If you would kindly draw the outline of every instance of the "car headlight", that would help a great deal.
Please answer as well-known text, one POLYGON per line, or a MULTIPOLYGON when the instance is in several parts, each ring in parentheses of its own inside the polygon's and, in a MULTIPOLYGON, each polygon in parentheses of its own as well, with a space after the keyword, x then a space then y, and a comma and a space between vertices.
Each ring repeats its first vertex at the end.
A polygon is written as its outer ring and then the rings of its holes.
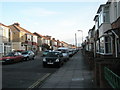
POLYGON ((46 62, 46 60, 47 59, 43 58, 43 61, 46 62))
POLYGON ((10 59, 5 59, 8 60, 12 60, 10 59))
POLYGON ((56 62, 59 62, 59 59, 56 59, 56 62))

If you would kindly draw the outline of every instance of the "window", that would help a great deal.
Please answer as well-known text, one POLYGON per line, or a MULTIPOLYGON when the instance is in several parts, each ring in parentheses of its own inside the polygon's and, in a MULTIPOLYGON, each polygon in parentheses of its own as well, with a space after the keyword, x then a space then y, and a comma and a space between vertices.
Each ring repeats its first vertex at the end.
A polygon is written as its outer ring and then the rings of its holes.
POLYGON ((4 45, 0 44, 0 53, 3 53, 3 46, 4 45))
POLYGON ((99 50, 101 51, 98 51, 102 54, 111 54, 112 52, 112 41, 110 36, 103 36, 105 37, 101 37, 100 40, 100 46, 99 50))
POLYGON ((89 44, 89 51, 92 51, 92 46, 93 45, 89 44))
POLYGON ((104 23, 108 22, 109 24, 110 20, 109 10, 109 6, 107 5, 105 5, 101 10, 99 14, 99 26, 103 23, 104 23))
POLYGON ((103 17, 103 22, 110 22, 109 10, 109 6, 105 6, 104 8, 103 17))
POLYGON ((112 46, 111 43, 112 45, 111 41, 111 37, 105 37, 105 46, 106 48, 105 49, 106 53, 112 53, 112 49, 111 46, 112 46))
POLYGON ((105 53, 104 50, 105 49, 104 44, 104 37, 100 38, 100 53, 105 53))
POLYGON ((98 26, 99 24, 97 20, 95 23, 95 30, 98 30, 98 26))
POLYGON ((99 52, 99 41, 100 40, 96 41, 96 52, 99 52))
POLYGON ((103 22, 103 12, 101 11, 99 15, 99 27, 103 22))

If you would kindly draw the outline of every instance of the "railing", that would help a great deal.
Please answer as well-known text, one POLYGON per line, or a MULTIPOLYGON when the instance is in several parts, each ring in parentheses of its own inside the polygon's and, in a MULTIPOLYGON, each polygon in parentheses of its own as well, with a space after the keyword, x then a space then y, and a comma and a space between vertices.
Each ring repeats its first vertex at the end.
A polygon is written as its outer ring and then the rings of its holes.
POLYGON ((112 88, 120 88, 120 76, 119 76, 106 67, 104 67, 104 76, 105 78, 112 88))

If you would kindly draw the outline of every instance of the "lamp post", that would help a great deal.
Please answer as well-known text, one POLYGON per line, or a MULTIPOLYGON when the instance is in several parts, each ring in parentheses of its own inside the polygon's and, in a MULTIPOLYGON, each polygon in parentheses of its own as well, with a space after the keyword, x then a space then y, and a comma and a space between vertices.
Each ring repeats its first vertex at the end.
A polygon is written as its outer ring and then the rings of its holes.
POLYGON ((75 44, 77 48, 77 41, 76 32, 75 34, 75 44))
POLYGON ((79 33, 79 31, 82 32, 82 44, 83 42, 83 31, 82 30, 78 30, 79 33))

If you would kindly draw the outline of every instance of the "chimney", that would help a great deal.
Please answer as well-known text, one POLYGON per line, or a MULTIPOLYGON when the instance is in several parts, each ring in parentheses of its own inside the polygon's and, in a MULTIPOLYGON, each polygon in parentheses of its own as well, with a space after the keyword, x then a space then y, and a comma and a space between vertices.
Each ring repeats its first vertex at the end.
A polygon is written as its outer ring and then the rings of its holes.
POLYGON ((21 26, 19 25, 21 24, 17 23, 12 24, 14 25, 21 26))
POLYGON ((55 40, 55 38, 52 38, 52 40, 55 40))

